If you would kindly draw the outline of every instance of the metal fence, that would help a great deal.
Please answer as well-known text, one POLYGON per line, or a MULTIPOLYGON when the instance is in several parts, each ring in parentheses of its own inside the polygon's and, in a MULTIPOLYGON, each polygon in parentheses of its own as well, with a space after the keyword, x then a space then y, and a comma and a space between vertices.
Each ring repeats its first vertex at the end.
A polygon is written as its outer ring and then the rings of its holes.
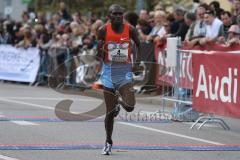
POLYGON ((161 97, 162 107, 158 112, 165 113, 165 108, 169 105, 173 107, 171 114, 172 116, 172 120, 184 122, 195 122, 191 127, 191 129, 195 128, 200 129, 207 123, 216 123, 220 124, 220 126, 226 130, 230 129, 228 125, 224 121, 222 118, 217 118, 214 114, 206 113, 200 113, 194 110, 193 111, 192 102, 193 93, 192 86, 193 82, 192 71, 192 54, 195 54, 195 52, 190 50, 182 50, 180 44, 179 46, 179 42, 176 51, 176 57, 174 57, 176 60, 176 64, 168 67, 167 61, 167 57, 170 53, 165 50, 162 51, 159 59, 158 70, 159 77, 158 78, 158 82, 161 87, 160 93, 161 97))

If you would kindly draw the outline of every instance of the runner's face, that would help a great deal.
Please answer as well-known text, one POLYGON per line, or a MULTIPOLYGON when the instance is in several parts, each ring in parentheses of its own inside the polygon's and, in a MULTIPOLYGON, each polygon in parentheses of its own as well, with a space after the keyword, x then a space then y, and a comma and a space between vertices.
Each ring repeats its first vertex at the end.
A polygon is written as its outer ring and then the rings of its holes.
POLYGON ((123 12, 117 9, 116 9, 112 11, 110 15, 111 22, 115 24, 122 24, 123 22, 123 12))

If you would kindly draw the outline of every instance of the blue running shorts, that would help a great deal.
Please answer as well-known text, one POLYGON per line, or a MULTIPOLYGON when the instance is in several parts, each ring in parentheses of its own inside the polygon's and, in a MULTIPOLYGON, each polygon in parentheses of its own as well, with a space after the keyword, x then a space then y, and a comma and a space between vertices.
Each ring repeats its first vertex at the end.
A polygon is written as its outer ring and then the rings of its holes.
POLYGON ((101 81, 103 85, 104 86, 108 88, 114 89, 118 89, 122 86, 128 83, 132 83, 133 81, 132 69, 132 65, 130 64, 112 64, 108 63, 110 64, 103 64, 103 67, 101 77, 101 81))

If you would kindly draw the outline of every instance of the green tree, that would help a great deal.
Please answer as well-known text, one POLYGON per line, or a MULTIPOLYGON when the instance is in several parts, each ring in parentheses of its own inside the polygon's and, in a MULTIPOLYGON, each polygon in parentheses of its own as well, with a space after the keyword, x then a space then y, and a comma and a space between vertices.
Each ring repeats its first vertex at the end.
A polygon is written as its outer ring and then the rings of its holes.
MULTIPOLYGON (((37 10, 46 11, 56 12, 59 8, 59 3, 64 1, 68 8, 71 12, 75 11, 79 11, 83 13, 93 12, 96 13, 101 13, 102 15, 106 15, 108 8, 111 4, 116 3, 121 5, 128 10, 134 11, 135 10, 136 0, 31 0, 34 1, 35 7, 37 10)), ((165 6, 167 7, 171 7, 177 4, 185 7, 189 7, 192 1, 190 0, 166 0, 162 1, 156 0, 145 0, 146 8, 149 11, 154 9, 154 6, 160 2, 165 6)))

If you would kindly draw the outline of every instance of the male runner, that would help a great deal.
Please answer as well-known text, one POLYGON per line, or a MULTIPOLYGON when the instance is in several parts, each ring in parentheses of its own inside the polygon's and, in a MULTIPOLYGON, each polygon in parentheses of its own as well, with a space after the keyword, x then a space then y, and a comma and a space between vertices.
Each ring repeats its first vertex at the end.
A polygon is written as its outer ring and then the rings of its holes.
POLYGON ((103 62, 104 62, 103 67, 101 78, 104 87, 104 97, 106 105, 105 129, 106 133, 106 140, 105 145, 102 152, 103 155, 110 155, 113 142, 112 139, 113 126, 114 122, 114 117, 116 117, 120 109, 119 104, 128 112, 134 111, 135 99, 133 87, 132 67, 131 60, 131 40, 133 40, 138 50, 140 43, 136 29, 129 24, 123 22, 123 17, 124 9, 120 5, 114 4, 109 7, 109 20, 104 26, 99 29, 98 33, 99 49, 98 53, 98 57, 102 58, 103 62), (115 93, 117 92, 122 96, 122 100, 119 100, 118 95, 115 93))

